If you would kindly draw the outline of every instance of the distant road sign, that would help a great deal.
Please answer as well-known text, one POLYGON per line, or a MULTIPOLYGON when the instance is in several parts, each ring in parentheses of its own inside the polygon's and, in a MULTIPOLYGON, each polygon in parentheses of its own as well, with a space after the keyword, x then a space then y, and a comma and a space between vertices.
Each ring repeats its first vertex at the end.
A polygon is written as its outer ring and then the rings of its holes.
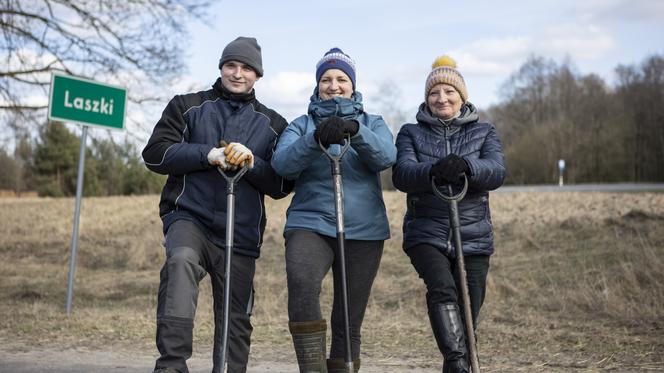
POLYGON ((57 73, 53 73, 52 77, 48 116, 49 120, 55 120, 65 122, 73 122, 85 125, 99 126, 109 129, 123 130, 126 106, 126 88, 95 82, 90 80, 57 73))

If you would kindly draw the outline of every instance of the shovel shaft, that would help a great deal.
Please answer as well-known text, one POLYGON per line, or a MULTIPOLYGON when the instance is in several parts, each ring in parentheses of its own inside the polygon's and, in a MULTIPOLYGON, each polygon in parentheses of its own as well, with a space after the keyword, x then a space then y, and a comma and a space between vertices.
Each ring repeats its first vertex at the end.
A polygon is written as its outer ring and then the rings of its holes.
POLYGON ((345 359, 344 357, 346 373, 353 373, 354 369, 352 356, 351 345, 349 313, 348 279, 347 278, 345 254, 345 236, 343 196, 343 191, 341 165, 341 158, 349 148, 350 144, 350 136, 342 146, 340 154, 336 156, 333 155, 319 142, 320 147, 326 156, 330 159, 331 163, 335 197, 335 209, 337 228, 338 265, 341 275, 341 285, 344 327, 345 359))
POLYGON ((449 202, 450 206, 452 223, 456 250, 455 249, 460 288, 462 297, 467 339, 468 341, 470 362, 473 373, 479 373, 480 371, 476 343, 469 292, 468 288, 466 271, 460 232, 460 226, 457 200, 453 200, 449 202))
POLYGON ((230 314, 230 303, 232 287, 231 286, 231 274, 234 239, 235 209, 235 186, 243 175, 247 172, 248 168, 245 166, 239 170, 232 177, 228 175, 220 169, 219 171, 226 180, 227 184, 226 230, 224 272, 224 291, 222 317, 222 326, 220 359, 219 364, 220 368, 220 372, 224 372, 226 365, 226 361, 228 349, 229 322, 230 314))
POLYGON ((233 188, 231 190, 227 195, 226 243, 224 275, 224 293, 223 306, 222 329, 222 336, 220 362, 221 372, 223 372, 226 365, 226 359, 228 348, 229 316, 230 308, 231 284, 231 268, 232 264, 234 223, 235 199, 233 188), (231 226, 231 230, 227 228, 231 226))
POLYGON ((447 185, 447 195, 441 192, 433 179, 431 181, 431 186, 434 194, 441 199, 449 204, 450 210, 450 218, 455 247, 455 252, 460 289, 462 300, 468 346, 469 360, 473 373, 480 373, 479 362, 474 331, 471 306, 464 260, 463 249, 460 231, 460 223, 458 206, 458 202, 464 198, 468 187, 468 180, 464 176, 464 184, 462 189, 456 196, 451 185, 447 185))
POLYGON ((345 253, 345 233, 344 218, 343 195, 343 189, 341 175, 341 169, 338 160, 333 162, 333 173, 335 196, 335 208, 337 224, 337 243, 339 259, 338 263, 341 275, 341 285, 344 327, 345 359, 345 368, 348 373, 353 373, 353 363, 351 349, 349 310, 348 281, 347 277, 345 253))

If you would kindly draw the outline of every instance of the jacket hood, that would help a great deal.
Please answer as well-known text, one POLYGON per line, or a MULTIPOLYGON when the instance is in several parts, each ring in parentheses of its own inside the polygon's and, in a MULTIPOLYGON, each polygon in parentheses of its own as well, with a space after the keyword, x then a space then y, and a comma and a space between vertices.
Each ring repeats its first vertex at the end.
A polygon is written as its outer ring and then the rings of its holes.
POLYGON ((459 116, 448 120, 443 120, 433 115, 424 101, 419 107, 418 112, 416 116, 416 120, 421 123, 425 123, 435 128, 441 125, 448 124, 451 126, 460 127, 466 124, 479 121, 479 115, 475 106, 469 102, 464 103, 461 108, 459 116))
POLYGON ((310 99, 310 102, 308 108, 308 114, 312 115, 316 123, 320 122, 322 119, 334 116, 340 117, 346 119, 353 119, 363 114, 362 94, 356 90, 350 98, 340 97, 336 97, 326 100, 320 100, 318 93, 318 88, 316 87, 310 99))

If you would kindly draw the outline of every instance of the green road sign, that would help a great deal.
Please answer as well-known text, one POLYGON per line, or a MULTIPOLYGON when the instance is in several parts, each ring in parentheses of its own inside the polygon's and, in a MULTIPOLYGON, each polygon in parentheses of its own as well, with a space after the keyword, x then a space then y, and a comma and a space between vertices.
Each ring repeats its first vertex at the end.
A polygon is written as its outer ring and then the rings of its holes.
POLYGON ((99 83, 89 80, 57 73, 53 73, 52 76, 48 115, 48 119, 66 122, 73 122, 85 125, 99 126, 109 129, 116 129, 123 130, 126 106, 126 89, 120 87, 99 83))

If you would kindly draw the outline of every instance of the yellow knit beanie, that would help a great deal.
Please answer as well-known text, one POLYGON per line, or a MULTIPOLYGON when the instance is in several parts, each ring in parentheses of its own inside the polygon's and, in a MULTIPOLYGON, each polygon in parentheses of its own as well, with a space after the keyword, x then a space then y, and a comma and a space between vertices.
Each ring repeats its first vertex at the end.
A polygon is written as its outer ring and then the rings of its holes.
POLYGON ((441 56, 435 59, 432 65, 432 70, 427 77, 425 87, 425 103, 427 99, 429 92, 434 85, 442 83, 453 86, 459 93, 464 103, 468 100, 468 95, 466 86, 463 77, 456 68, 456 62, 451 57, 444 55, 446 56, 441 56))

